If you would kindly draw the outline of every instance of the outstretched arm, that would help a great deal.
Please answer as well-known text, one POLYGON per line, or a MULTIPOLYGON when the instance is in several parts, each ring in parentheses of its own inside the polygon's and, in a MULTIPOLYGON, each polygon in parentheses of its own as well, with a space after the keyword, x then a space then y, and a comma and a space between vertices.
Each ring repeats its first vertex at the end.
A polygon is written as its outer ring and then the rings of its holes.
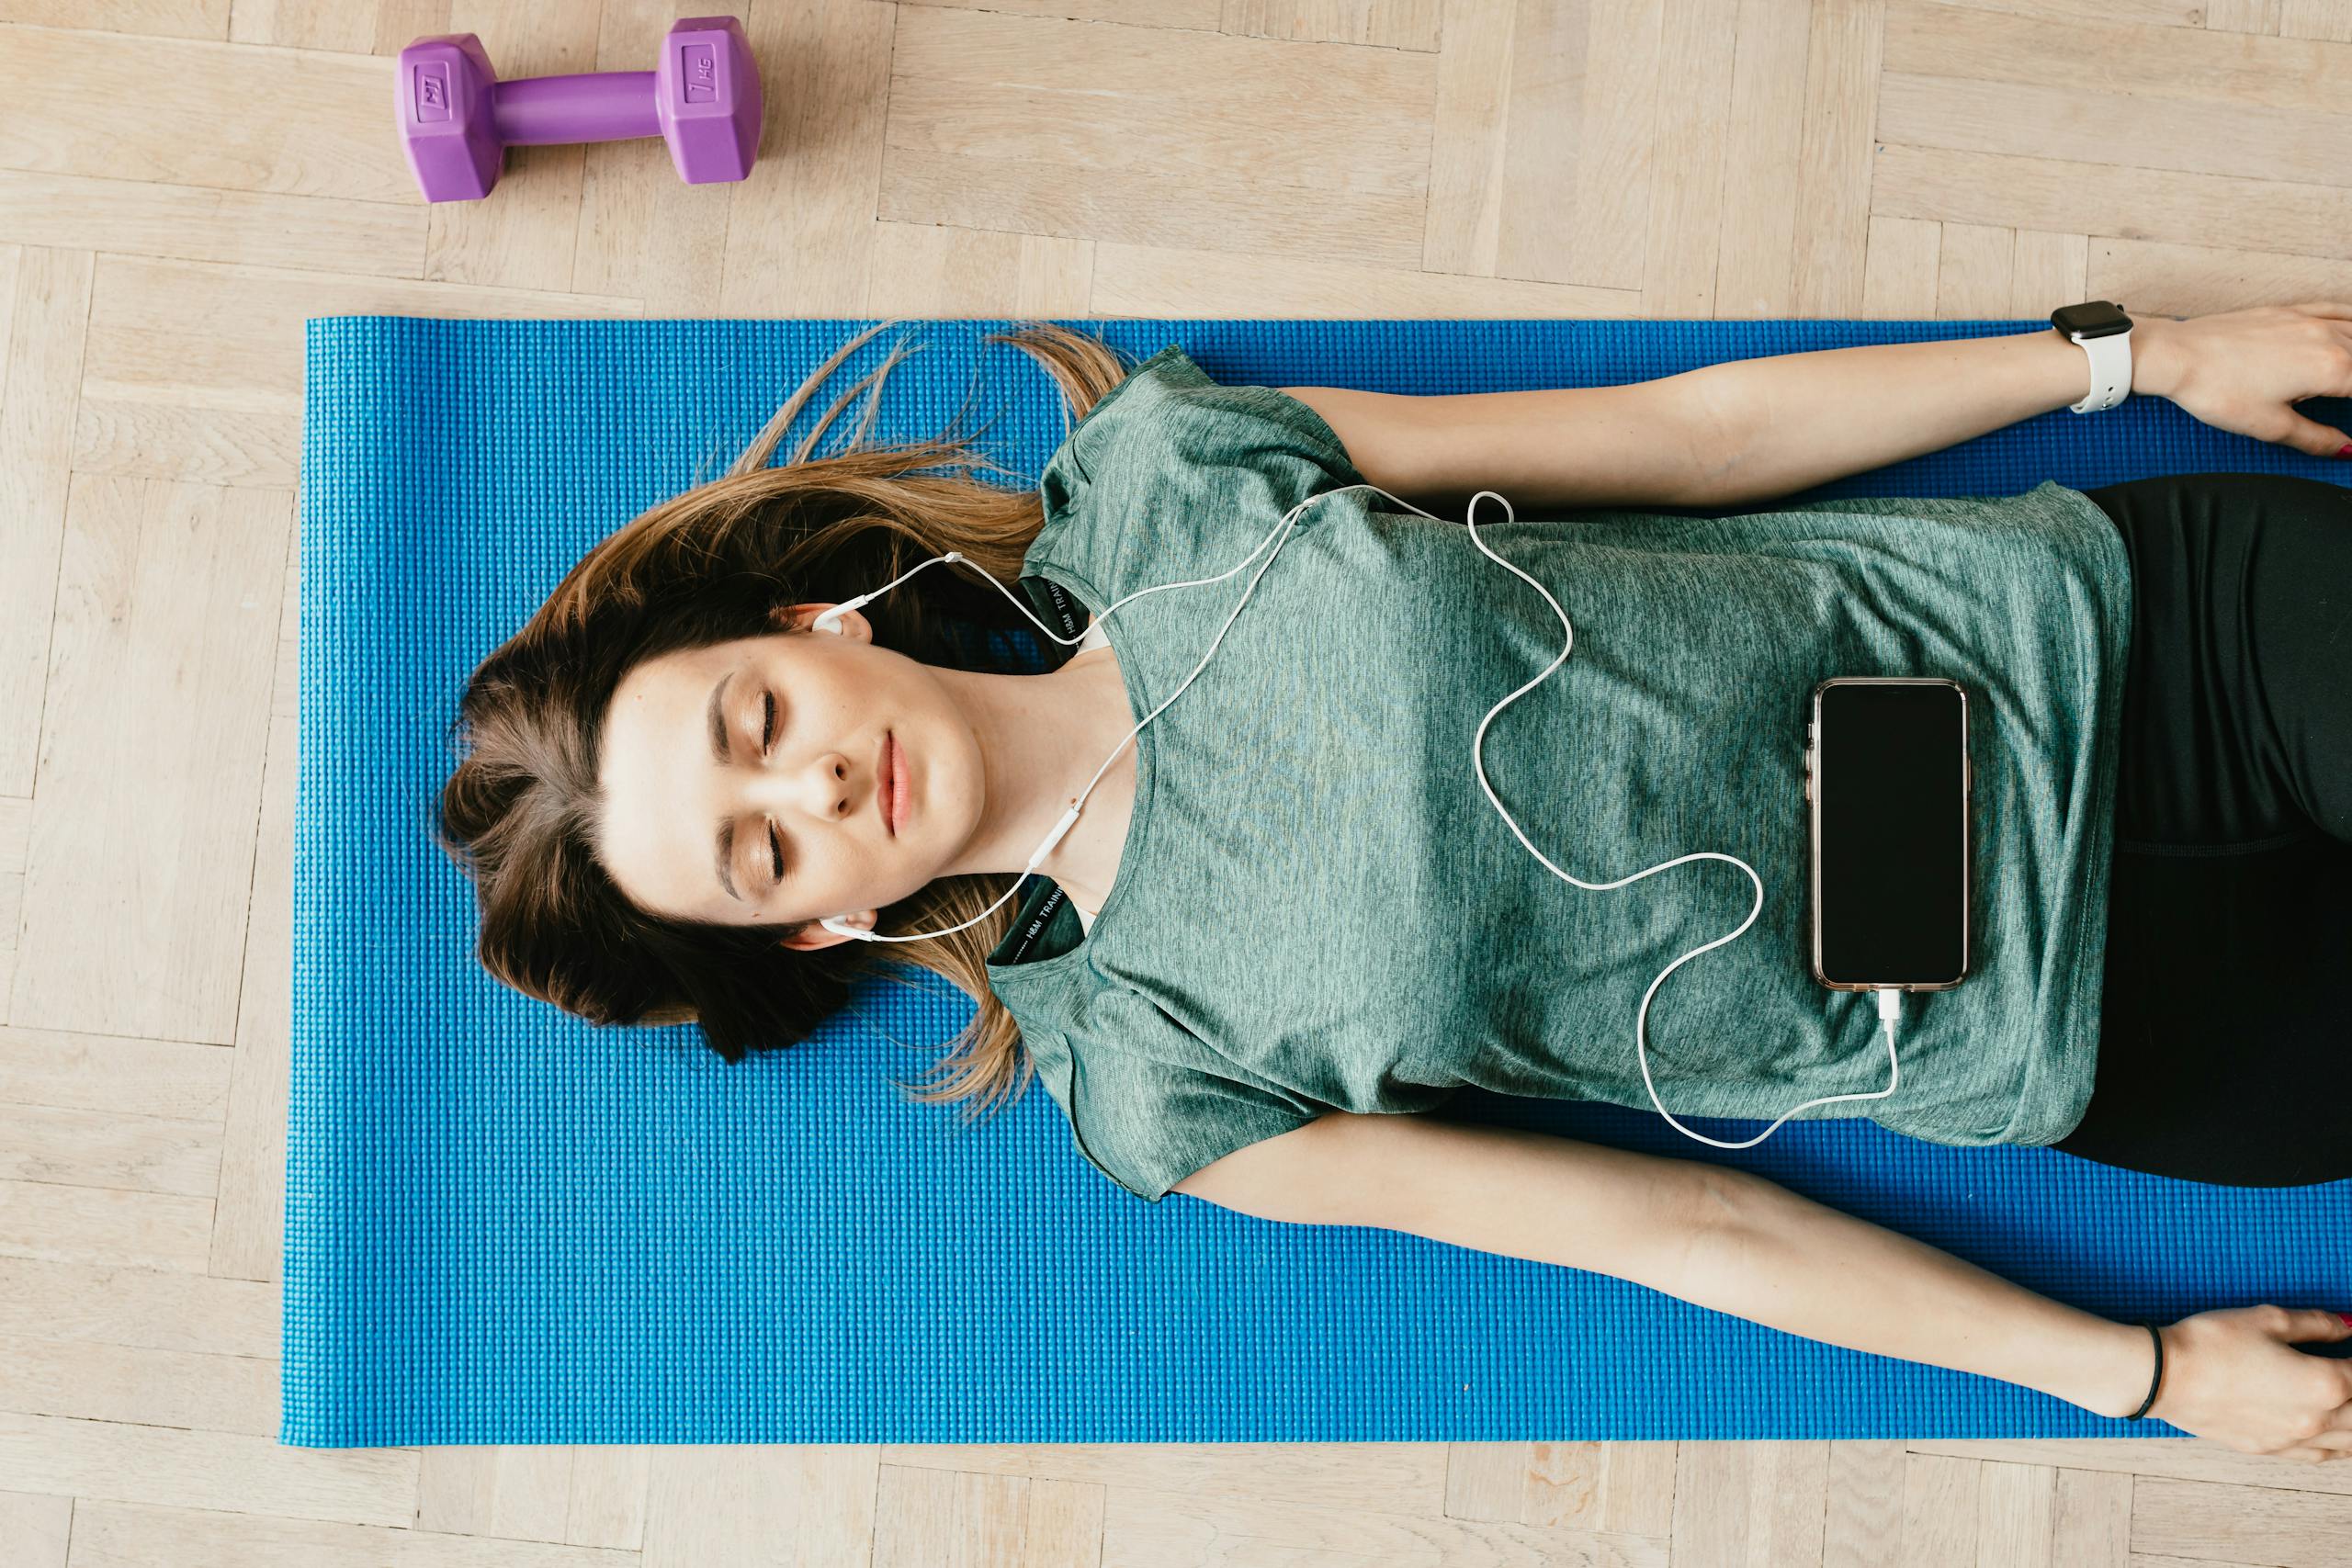
MULTIPOLYGON (((1266 1218, 1393 1228, 1480 1250, 1604 1272, 1808 1338, 2021 1383, 2110 1417, 2139 1407, 2154 1372, 2154 1348, 2146 1329, 2064 1305, 1917 1240, 1814 1201, 1763 1178, 1726 1167, 1621 1150, 1521 1129, 1455 1123, 1424 1116, 1340 1114, 1234 1152, 1178 1184, 1177 1190, 1266 1218)), ((2149 1415, 2246 1451, 2336 1457, 2352 1450, 2352 1365, 2294 1351, 2289 1340, 2352 1337, 2332 1314, 2262 1306, 2202 1314, 2166 1327, 2164 1384, 2149 1415)))

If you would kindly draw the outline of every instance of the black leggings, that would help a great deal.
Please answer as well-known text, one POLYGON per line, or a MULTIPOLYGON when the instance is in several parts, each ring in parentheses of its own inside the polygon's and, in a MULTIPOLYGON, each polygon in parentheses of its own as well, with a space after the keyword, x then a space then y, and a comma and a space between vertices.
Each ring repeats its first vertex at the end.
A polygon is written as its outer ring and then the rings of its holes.
POLYGON ((2053 1147, 2111 1166, 2209 1183, 2273 1188, 2352 1178, 2352 489, 2297 476, 2220 473, 2149 478, 2086 491, 2116 523, 2132 558, 2134 627, 2123 705, 2102 1022, 2095 1087, 2085 1120, 2053 1147))

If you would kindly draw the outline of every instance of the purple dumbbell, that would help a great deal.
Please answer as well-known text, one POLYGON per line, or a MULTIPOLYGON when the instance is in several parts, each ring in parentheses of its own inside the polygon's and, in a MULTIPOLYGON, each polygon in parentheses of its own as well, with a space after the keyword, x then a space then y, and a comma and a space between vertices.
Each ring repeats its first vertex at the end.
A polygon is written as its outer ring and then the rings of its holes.
POLYGON ((396 113, 406 155, 428 202, 481 199, 497 183, 506 146, 597 141, 662 136, 686 183, 732 182, 746 177, 756 157, 763 109, 761 83, 743 28, 733 16, 678 19, 667 34, 655 69, 498 81, 477 37, 471 33, 418 38, 398 58, 396 113))

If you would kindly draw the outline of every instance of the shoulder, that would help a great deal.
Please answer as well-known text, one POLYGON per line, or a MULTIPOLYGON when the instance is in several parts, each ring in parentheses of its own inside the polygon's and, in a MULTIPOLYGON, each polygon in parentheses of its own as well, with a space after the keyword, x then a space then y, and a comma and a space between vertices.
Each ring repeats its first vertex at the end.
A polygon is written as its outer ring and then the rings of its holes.
POLYGON ((1048 484, 1070 492, 1127 478, 1131 471, 1264 461, 1303 463, 1334 484, 1361 481, 1340 438, 1318 411, 1279 389, 1241 380, 1223 381, 1210 375, 1180 346, 1172 343, 1136 365, 1079 419, 1046 467, 1048 484))
MULTIPOLYGON (((1031 1055, 1039 1077, 1069 1122, 1072 1145, 1085 1161, 1131 1194, 1157 1202, 1183 1179, 1237 1149, 1303 1127, 1334 1109, 1238 1073, 1154 1055, 1127 1046, 1100 1047, 1057 1034, 1035 1043, 1031 1055)), ((1161 1041, 1181 1050, 1185 1042, 1161 1041)))
POLYGON ((1132 571, 1138 581, 1164 581, 1170 564, 1236 558, 1260 539, 1278 518, 1317 495, 1365 484, 1332 428, 1313 409, 1271 386, 1217 381, 1172 344, 1137 366, 1080 419, 1045 465, 1038 489, 1045 517, 1033 548, 1036 562, 1058 566, 1112 599, 1124 595, 1132 571))

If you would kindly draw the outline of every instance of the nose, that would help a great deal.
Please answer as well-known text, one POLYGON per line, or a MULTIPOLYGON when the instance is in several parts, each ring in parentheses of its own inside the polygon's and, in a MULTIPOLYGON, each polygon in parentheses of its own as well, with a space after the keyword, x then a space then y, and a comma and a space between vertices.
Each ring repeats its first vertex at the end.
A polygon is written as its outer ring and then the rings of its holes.
POLYGON ((748 787, 755 807, 834 823, 855 816, 861 795, 853 780, 854 769, 847 758, 837 752, 815 758, 801 769, 755 772, 748 787))

